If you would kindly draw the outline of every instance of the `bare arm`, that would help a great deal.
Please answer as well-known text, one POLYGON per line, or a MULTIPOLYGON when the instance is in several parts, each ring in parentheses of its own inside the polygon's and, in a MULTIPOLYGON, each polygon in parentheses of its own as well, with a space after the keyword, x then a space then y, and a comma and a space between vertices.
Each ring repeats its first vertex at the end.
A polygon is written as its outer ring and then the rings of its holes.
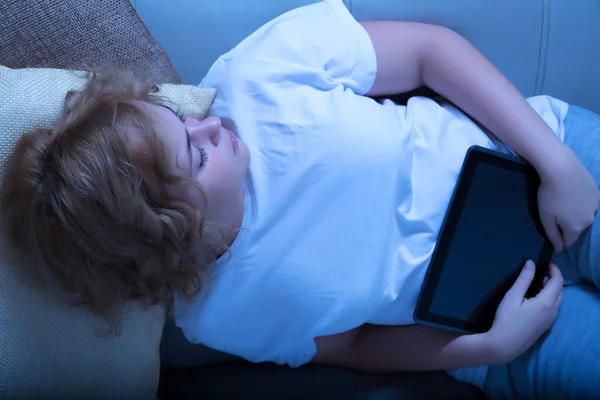
POLYGON ((430 371, 500 363, 506 361, 492 349, 484 335, 461 335, 418 325, 402 326, 381 326, 365 325, 357 329, 338 335, 316 338, 317 354, 311 362, 374 372, 430 371))
POLYGON ((443 27, 417 23, 388 21, 362 22, 372 40, 376 54, 378 69, 375 84, 368 95, 386 95, 405 92, 425 85, 445 97, 483 125, 510 147, 533 164, 540 173, 551 173, 556 166, 557 156, 565 147, 543 120, 532 108, 520 93, 494 66, 460 35, 443 27))
POLYGON ((374 44, 378 68, 376 79, 369 95, 381 95, 405 92, 421 86, 427 86, 445 97, 484 126, 499 139, 531 163, 540 175, 542 184, 538 193, 540 216, 546 233, 553 244, 556 252, 572 245, 580 235, 593 221, 600 202, 600 191, 593 178, 571 150, 561 142, 551 129, 510 82, 482 55, 457 33, 442 27, 416 23, 384 21, 362 23, 374 44))
POLYGON ((562 296, 563 278, 556 264, 551 264, 550 277, 539 294, 533 298, 525 299, 525 295, 535 275, 535 266, 528 262, 511 288, 504 297, 496 313, 493 326, 488 332, 481 334, 462 335, 417 325, 403 326, 380 326, 366 325, 340 334, 315 338, 317 352, 311 362, 363 370, 371 372, 431 371, 509 362, 525 352, 549 329, 556 317, 562 296))

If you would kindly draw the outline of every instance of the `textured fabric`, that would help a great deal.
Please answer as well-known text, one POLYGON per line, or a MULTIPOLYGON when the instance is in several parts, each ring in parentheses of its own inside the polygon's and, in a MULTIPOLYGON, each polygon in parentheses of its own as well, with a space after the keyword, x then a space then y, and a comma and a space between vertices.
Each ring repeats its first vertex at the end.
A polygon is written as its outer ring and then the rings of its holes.
MULTIPOLYGON (((242 227, 228 254, 224 257, 206 294, 190 302, 176 300, 175 321, 189 340, 255 362, 268 361, 295 366, 308 362, 316 352, 314 337, 341 333, 366 323, 385 325, 414 325, 413 312, 448 205, 468 149, 475 145, 506 152, 511 151, 453 106, 422 97, 411 98, 405 107, 388 100, 379 103, 363 95, 370 90, 377 72, 376 55, 369 36, 340 0, 331 0, 295 9, 266 24, 220 58, 211 68, 200 86, 220 88, 210 113, 222 118, 247 144, 251 154, 249 190, 245 190, 246 205, 242 227)), ((568 104, 542 95, 528 101, 560 138, 568 104)), ((487 367, 450 371, 460 379, 483 387, 487 367)))
POLYGON ((267 363, 258 364, 244 363, 227 363, 197 368, 192 368, 163 376, 159 390, 160 399, 193 400, 209 399, 232 400, 248 400, 253 399, 276 400, 309 400, 313 399, 326 400, 484 400, 483 392, 471 385, 461 384, 442 372, 401 373, 391 374, 371 374, 348 369, 316 365, 309 365, 299 369, 286 368, 267 363))
MULTIPOLYGON (((154 399, 158 383, 160 365, 159 350, 165 311, 159 307, 145 312, 133 306, 124 319, 122 336, 113 340, 94 336, 96 329, 104 327, 103 320, 92 316, 82 310, 66 306, 47 299, 17 278, 18 265, 11 264, 4 256, 5 250, 0 247, 0 399, 21 398, 106 398, 154 399)), ((83 82, 81 72, 50 69, 11 69, 0 66, 0 174, 7 157, 21 133, 39 127, 51 127, 57 120, 67 90, 80 87, 83 82)), ((204 118, 215 94, 215 90, 169 84, 159 85, 159 93, 188 115, 204 118)))
POLYGON ((0 64, 12 68, 40 67, 74 69, 82 69, 86 63, 94 67, 115 66, 124 66, 139 74, 147 74, 156 83, 180 83, 181 81, 164 50, 152 37, 143 23, 138 17, 129 0, 1 0, 0 5, 0 64))
MULTIPOLYGON (((600 356, 600 268, 600 216, 596 216, 594 223, 578 240, 575 245, 556 255, 555 259, 563 274, 566 286, 557 318, 551 330, 528 351, 510 364, 490 367, 485 387, 485 391, 490 399, 511 399, 515 398, 548 400, 577 399, 597 399, 599 390, 600 366, 598 360, 600 356)), ((571 148, 595 179, 596 183, 600 184, 600 116, 579 107, 571 106, 565 120, 565 143, 571 148)))
POLYGON ((372 374, 345 369, 310 365, 297 369, 276 366, 270 363, 257 364, 242 362, 232 356, 214 351, 201 345, 189 343, 179 328, 171 321, 166 321, 161 344, 161 379, 159 387, 159 397, 166 399, 189 400, 208 399, 334 399, 354 400, 413 399, 459 399, 463 400, 483 399, 483 392, 471 385, 459 383, 454 379, 443 372, 431 372, 388 374, 372 374))

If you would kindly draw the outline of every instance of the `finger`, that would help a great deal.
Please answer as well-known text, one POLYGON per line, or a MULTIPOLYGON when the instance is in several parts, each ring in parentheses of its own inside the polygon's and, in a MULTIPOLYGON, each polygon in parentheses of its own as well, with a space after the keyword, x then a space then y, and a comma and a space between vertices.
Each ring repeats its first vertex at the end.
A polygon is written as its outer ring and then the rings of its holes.
POLYGON ((560 304, 562 300, 564 291, 562 290, 561 290, 559 295, 556 300, 557 307, 559 304, 560 306, 560 304))
POLYGON ((557 299, 557 305, 559 308, 562 301, 563 296, 563 292, 562 290, 558 298, 557 299))
POLYGON ((509 291, 508 291, 506 296, 510 296, 516 299, 523 300, 534 278, 536 269, 534 264, 532 261, 528 260, 522 270, 517 279, 509 291))
POLYGON ((545 231, 548 238, 552 243, 554 247, 554 252, 558 253, 562 251, 563 245, 563 241, 559 226, 556 222, 555 218, 551 215, 552 216, 546 217, 540 216, 545 231))
POLYGON ((555 263, 551 263, 549 268, 550 272, 550 278, 547 283, 542 289, 537 297, 555 300, 561 296, 563 288, 564 280, 561 273, 559 269, 555 263))
POLYGON ((561 291, 554 304, 555 309, 554 316, 554 318, 555 320, 558 315, 563 296, 563 291, 561 291))
POLYGON ((564 225, 559 225, 562 235, 563 243, 565 247, 569 247, 573 245, 577 240, 579 236, 581 233, 581 231, 573 229, 570 228, 564 225))
POLYGON ((553 261, 552 260, 549 264, 549 268, 548 270, 550 278, 555 278, 563 280, 563 276, 561 271, 557 264, 553 261))

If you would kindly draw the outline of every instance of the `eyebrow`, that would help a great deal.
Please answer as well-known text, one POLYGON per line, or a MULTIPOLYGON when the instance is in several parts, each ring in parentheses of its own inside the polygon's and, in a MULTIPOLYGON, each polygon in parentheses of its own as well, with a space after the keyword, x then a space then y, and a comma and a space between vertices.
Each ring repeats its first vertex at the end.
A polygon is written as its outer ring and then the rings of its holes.
MULTIPOLYGON (((187 149, 189 161, 189 168, 190 178, 194 177, 193 176, 193 165, 192 146, 190 136, 186 126, 184 125, 185 134, 186 134, 187 145, 187 149)), ((168 106, 164 105, 161 106, 171 111, 179 120, 179 114, 173 110, 173 109, 168 106)))

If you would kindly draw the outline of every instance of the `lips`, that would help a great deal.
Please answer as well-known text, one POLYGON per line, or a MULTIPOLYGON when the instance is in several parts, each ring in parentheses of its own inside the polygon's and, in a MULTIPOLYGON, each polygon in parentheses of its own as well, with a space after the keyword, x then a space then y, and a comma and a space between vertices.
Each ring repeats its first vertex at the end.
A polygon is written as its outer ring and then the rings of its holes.
POLYGON ((236 154, 238 149, 238 140, 236 136, 229 130, 227 130, 228 133, 231 139, 233 151, 234 154, 236 154))

